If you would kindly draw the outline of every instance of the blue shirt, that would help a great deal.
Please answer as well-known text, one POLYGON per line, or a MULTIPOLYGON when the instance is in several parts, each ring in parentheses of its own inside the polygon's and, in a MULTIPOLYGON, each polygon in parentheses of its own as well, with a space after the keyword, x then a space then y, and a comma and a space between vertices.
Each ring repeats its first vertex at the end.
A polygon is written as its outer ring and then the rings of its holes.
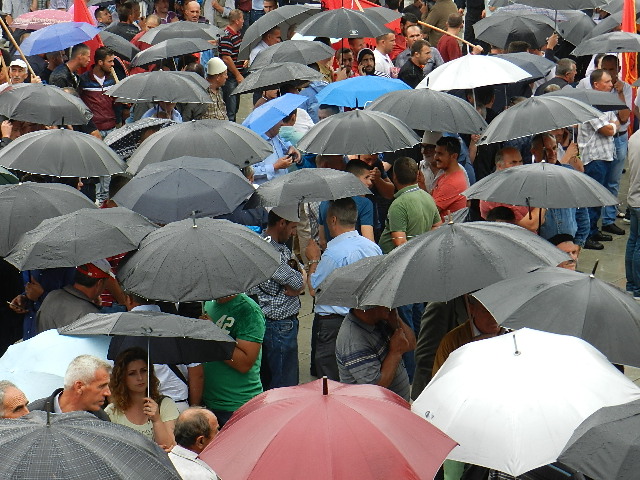
POLYGON ((291 145, 290 143, 284 140, 278 135, 270 138, 265 135, 261 135, 272 147, 274 152, 264 160, 253 165, 254 173, 254 182, 259 185, 278 176, 284 175, 288 173, 288 169, 280 169, 276 170, 273 166, 278 159, 285 156, 291 145))
MULTIPOLYGON (((356 224, 356 230, 361 234, 361 226, 364 225, 373 226, 374 222, 373 203, 368 198, 360 196, 353 196, 352 198, 356 204, 358 213, 358 216, 356 224)), ((328 227, 325 222, 329 205, 329 201, 323 201, 320 205, 319 210, 318 223, 324 227, 325 238, 328 242, 334 238, 330 235, 328 227)))
MULTIPOLYGON (((148 110, 143 114, 141 118, 146 118, 151 117, 159 112, 161 106, 157 105, 148 110)), ((176 122, 182 123, 182 117, 179 111, 178 110, 174 108, 172 111, 172 116, 171 120, 172 120, 176 122)))
MULTIPOLYGON (((348 265, 366 257, 381 255, 382 251, 378 245, 362 236, 356 231, 349 231, 337 236, 327 244, 327 248, 323 254, 316 270, 311 276, 311 284, 314 290, 326 279, 328 275, 338 268, 348 265)), ((349 308, 344 307, 320 305, 315 305, 315 313, 322 315, 330 315, 334 314, 346 316, 349 312, 349 308)))

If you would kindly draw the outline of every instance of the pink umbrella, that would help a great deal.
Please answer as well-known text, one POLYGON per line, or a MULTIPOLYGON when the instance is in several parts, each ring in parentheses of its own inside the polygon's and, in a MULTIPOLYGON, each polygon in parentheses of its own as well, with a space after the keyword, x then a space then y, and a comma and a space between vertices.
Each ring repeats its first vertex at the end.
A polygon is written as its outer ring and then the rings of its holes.
POLYGON ((14 19, 11 27, 18 29, 36 30, 55 24, 69 22, 73 21, 73 17, 72 13, 60 10, 50 9, 45 9, 23 14, 14 19))
POLYGON ((400 479, 407 480, 432 479, 456 442, 426 421, 411 413, 408 403, 388 389, 373 385, 348 385, 329 380, 325 378, 307 384, 270 390, 254 398, 237 411, 211 444, 199 455, 210 466, 225 480, 285 479, 302 478, 306 480, 347 479, 351 480, 400 479))

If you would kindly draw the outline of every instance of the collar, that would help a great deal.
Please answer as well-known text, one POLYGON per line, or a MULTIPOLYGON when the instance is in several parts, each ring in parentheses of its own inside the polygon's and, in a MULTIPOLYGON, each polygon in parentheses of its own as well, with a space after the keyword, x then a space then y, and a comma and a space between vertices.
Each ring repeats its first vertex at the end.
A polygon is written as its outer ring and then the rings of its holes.
POLYGON ((328 248, 330 244, 337 243, 341 242, 340 241, 355 237, 360 236, 358 232, 356 230, 352 230, 352 231, 345 232, 335 237, 327 243, 327 248, 328 248))
POLYGON ((419 188, 417 184, 413 184, 402 188, 394 194, 394 198, 398 198, 399 197, 405 193, 407 193, 410 191, 414 191, 419 188))
POLYGON ((144 311, 161 312, 161 308, 157 305, 152 305, 154 304, 150 305, 140 305, 135 307, 131 309, 132 313, 134 311, 144 311))
POLYGON ((170 452, 178 456, 194 461, 198 459, 199 455, 199 454, 193 451, 183 447, 179 445, 175 445, 170 452))
POLYGON ((63 413, 60 406, 59 402, 59 398, 62 393, 61 391, 60 393, 54 396, 53 403, 53 413, 63 413))

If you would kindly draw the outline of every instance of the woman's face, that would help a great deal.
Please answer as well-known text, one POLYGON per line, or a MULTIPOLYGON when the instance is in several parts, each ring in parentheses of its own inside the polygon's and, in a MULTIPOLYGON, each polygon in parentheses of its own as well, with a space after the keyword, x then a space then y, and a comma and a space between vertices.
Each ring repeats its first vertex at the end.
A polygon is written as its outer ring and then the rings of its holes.
POLYGON ((126 385, 128 390, 132 392, 145 392, 147 387, 147 363, 142 360, 134 360, 127 365, 126 374, 126 385))

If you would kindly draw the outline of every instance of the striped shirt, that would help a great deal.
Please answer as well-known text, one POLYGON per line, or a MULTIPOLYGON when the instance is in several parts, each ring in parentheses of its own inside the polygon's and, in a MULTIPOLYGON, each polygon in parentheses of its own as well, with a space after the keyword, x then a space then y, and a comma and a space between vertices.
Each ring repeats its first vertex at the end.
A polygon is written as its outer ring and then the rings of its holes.
POLYGON ((597 131, 608 124, 617 121, 616 112, 608 111, 598 118, 591 120, 580 125, 578 131, 577 141, 581 155, 581 159, 585 166, 592 161, 600 160, 605 161, 613 161, 614 153, 614 141, 612 136, 605 136, 597 131))
POLYGON ((218 47, 219 56, 221 57, 226 55, 230 57, 239 71, 244 68, 244 60, 238 60, 239 49, 242 42, 242 34, 236 32, 229 26, 224 28, 225 35, 221 37, 218 47))

